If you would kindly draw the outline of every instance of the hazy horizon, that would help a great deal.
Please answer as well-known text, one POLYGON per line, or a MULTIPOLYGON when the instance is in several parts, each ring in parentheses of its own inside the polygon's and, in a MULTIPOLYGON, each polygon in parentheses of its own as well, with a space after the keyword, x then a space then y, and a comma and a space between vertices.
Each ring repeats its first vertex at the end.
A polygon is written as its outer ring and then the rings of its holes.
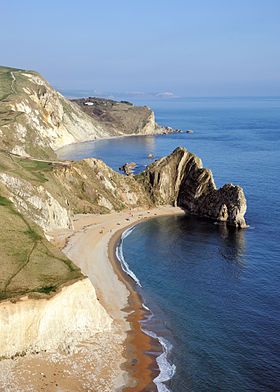
POLYGON ((280 91, 278 95, 177 95, 166 97, 168 96, 163 96, 157 92, 143 92, 143 94, 135 94, 132 92, 114 92, 102 91, 96 92, 93 90, 67 89, 63 89, 53 86, 58 91, 68 99, 75 99, 93 97, 100 98, 104 98, 114 100, 120 100, 129 99, 139 101, 147 99, 154 100, 162 100, 169 101, 187 99, 200 99, 215 98, 219 99, 222 98, 226 99, 237 98, 254 98, 256 99, 261 98, 265 98, 280 99, 280 91))
POLYGON ((219 0, 199 0, 194 3, 187 0, 161 1, 155 0, 151 2, 144 0, 140 3, 130 2, 126 0, 115 2, 110 0, 105 3, 86 0, 79 4, 72 0, 56 2, 39 3, 32 0, 25 2, 16 0, 12 3, 3 3, 2 11, 3 18, 0 29, 1 33, 2 65, 39 71, 54 87, 61 91, 79 90, 96 91, 96 95, 107 95, 142 96, 156 95, 169 98, 173 96, 187 97, 236 96, 280 96, 280 51, 279 47, 280 27, 278 19, 280 11, 280 2, 276 0, 249 0, 230 3, 219 0))

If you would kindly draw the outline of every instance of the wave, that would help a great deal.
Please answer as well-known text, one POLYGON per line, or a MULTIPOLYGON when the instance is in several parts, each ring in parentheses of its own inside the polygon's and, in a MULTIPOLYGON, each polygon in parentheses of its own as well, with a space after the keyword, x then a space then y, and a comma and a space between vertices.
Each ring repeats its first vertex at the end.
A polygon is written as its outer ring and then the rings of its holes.
POLYGON ((142 302, 142 307, 146 310, 150 312, 151 312, 150 308, 146 305, 143 303, 142 302))
POLYGON ((124 231, 121 236, 121 240, 119 245, 117 246, 116 251, 116 255, 121 264, 122 269, 136 282, 136 284, 142 287, 141 283, 140 282, 134 273, 130 270, 129 266, 126 262, 124 258, 123 251, 123 240, 134 230, 135 226, 132 227, 124 231))
MULTIPOLYGON (((172 349, 172 344, 168 340, 163 337, 159 336, 155 333, 141 326, 141 330, 147 335, 155 339, 159 342, 162 347, 163 351, 156 359, 159 368, 160 374, 152 381, 156 384, 158 392, 171 392, 164 383, 170 380, 174 375, 176 371, 176 366, 168 361, 168 355, 172 349)), ((122 269, 136 282, 138 286, 142 287, 142 286, 139 280, 132 270, 130 269, 128 264, 125 260, 123 253, 123 240, 129 235, 130 235, 135 228, 135 225, 122 233, 120 243, 116 249, 116 255, 121 264, 122 269)), ((142 325, 147 323, 152 319, 154 315, 148 306, 142 303, 142 307, 150 313, 141 322, 142 325)))
POLYGON ((141 328, 144 333, 149 336, 153 338, 158 340, 161 345, 163 349, 163 353, 160 354, 156 359, 160 372, 160 373, 153 381, 156 385, 159 392, 171 392, 164 383, 170 380, 174 375, 176 371, 176 366, 170 363, 167 358, 173 347, 171 343, 166 339, 160 336, 155 333, 144 328, 141 328))

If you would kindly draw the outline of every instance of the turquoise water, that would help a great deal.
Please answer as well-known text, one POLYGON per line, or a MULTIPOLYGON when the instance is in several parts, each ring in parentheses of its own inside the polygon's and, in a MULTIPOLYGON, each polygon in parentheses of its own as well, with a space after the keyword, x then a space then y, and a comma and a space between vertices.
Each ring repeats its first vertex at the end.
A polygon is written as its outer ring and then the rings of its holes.
POLYGON ((279 198, 280 128, 280 98, 232 98, 208 99, 204 98, 166 101, 150 101, 150 107, 155 110, 157 121, 161 124, 184 129, 193 129, 195 133, 152 137, 137 137, 77 145, 60 152, 62 157, 77 158, 88 156, 99 157, 116 169, 123 163, 133 161, 137 163, 136 171, 141 171, 149 162, 147 155, 153 152, 157 158, 168 154, 180 145, 195 153, 202 159, 205 167, 211 168, 217 187, 229 182, 241 185, 244 189, 248 204, 246 219, 251 228, 239 231, 226 229, 221 226, 192 217, 183 216, 161 217, 138 225, 121 241, 124 259, 141 284, 140 290, 146 304, 154 315, 143 327, 163 338, 168 351, 169 368, 167 362, 161 362, 162 374, 173 376, 165 385, 158 383, 158 390, 207 392, 212 391, 280 391, 280 307, 279 298, 280 264, 279 228, 280 212, 279 198))

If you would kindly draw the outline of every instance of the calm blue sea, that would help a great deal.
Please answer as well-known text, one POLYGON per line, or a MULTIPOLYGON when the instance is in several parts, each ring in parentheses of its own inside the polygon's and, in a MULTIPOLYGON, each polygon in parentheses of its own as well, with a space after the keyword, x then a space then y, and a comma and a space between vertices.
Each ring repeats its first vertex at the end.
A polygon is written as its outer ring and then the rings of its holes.
POLYGON ((192 98, 145 102, 155 111, 157 123, 185 130, 193 129, 195 133, 150 137, 134 137, 88 143, 67 147, 59 152, 61 158, 80 159, 86 157, 99 157, 116 170, 124 163, 133 161, 137 163, 136 172, 141 171, 150 162, 146 155, 153 153, 156 158, 169 154, 179 145, 200 156, 204 165, 212 170, 217 187, 229 182, 243 186, 248 205, 246 220, 251 227, 242 231, 231 230, 207 221, 187 216, 161 217, 139 224, 122 239, 123 258, 142 284, 141 293, 147 306, 152 310, 153 318, 142 327, 157 334, 168 353, 168 362, 161 361, 162 373, 173 377, 165 384, 158 383, 159 391, 188 392, 248 392, 280 391, 280 229, 279 181, 280 169, 280 98, 192 98))

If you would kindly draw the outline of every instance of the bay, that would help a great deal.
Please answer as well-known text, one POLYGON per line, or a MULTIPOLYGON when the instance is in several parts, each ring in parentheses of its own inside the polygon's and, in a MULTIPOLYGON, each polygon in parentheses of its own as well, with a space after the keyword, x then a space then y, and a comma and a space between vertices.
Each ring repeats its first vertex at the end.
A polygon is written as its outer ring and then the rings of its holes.
POLYGON ((239 231, 228 229, 203 220, 187 216, 161 217, 138 225, 123 241, 124 258, 143 285, 142 295, 155 317, 153 324, 157 333, 169 340, 174 346, 168 360, 176 365, 176 374, 166 385, 174 392, 193 391, 197 392, 216 391, 280 391, 280 321, 279 288, 280 277, 279 246, 280 232, 279 227, 280 211, 279 200, 280 126, 280 99, 276 97, 244 98, 229 98, 193 98, 166 100, 152 100, 148 102, 135 102, 149 105, 155 112, 158 124, 186 130, 193 129, 195 133, 113 139, 70 146, 59 151, 60 158, 75 159, 94 157, 102 159, 116 171, 124 162, 137 162, 136 172, 142 171, 149 162, 148 154, 153 153, 156 159, 169 154, 178 146, 185 147, 202 159, 204 166, 212 169, 217 187, 229 182, 243 186, 248 205, 246 220, 251 228, 239 231))

